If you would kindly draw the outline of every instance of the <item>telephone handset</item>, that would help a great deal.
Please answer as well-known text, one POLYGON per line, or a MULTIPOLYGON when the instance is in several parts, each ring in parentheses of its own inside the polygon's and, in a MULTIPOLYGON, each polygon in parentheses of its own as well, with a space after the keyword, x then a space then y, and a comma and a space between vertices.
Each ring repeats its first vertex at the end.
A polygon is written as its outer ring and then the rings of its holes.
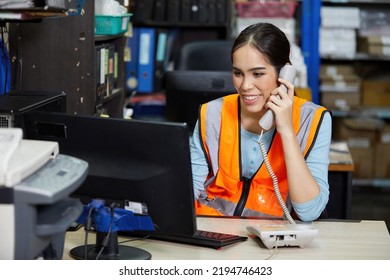
MULTIPOLYGON (((278 184, 278 180, 276 176, 273 171, 269 161, 266 149, 262 140, 261 141, 262 135, 264 130, 269 130, 272 126, 274 122, 274 115, 273 111, 269 109, 259 121, 259 125, 261 126, 262 130, 260 135, 258 141, 265 165, 272 179, 275 193, 280 205, 281 206, 286 217, 291 224, 296 224, 290 213, 284 201, 280 192, 278 184)), ((280 71, 279 77, 287 80, 293 83, 296 75, 296 69, 291 65, 286 64, 280 71)), ((285 88, 287 90, 286 86, 282 84, 285 88)))
MULTIPOLYGON (((291 65, 287 64, 280 70, 279 77, 287 80, 293 83, 295 79, 296 75, 296 69, 291 65)), ((273 111, 269 109, 263 116, 259 121, 259 125, 265 130, 269 130, 272 126, 274 122, 274 113, 273 111)), ((287 91, 287 87, 283 84, 282 85, 287 91)))

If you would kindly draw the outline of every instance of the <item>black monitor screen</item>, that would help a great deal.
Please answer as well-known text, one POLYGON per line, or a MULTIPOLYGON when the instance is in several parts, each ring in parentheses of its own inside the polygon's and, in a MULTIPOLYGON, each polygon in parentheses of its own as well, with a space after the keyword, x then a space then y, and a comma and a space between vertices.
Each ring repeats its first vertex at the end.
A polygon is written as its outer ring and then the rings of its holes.
POLYGON ((236 90, 233 85, 232 80, 232 72, 216 71, 181 71, 170 71, 166 73, 165 78, 166 112, 166 117, 168 121, 177 122, 186 122, 188 125, 191 133, 198 117, 198 110, 200 105, 214 99, 230 94, 236 93, 236 90))
POLYGON ((189 132, 186 124, 165 122, 135 120, 115 119, 70 115, 59 113, 30 112, 25 116, 27 130, 24 138, 59 142, 60 154, 67 154, 85 160, 89 163, 89 173, 86 180, 73 195, 80 198, 83 203, 88 203, 95 198, 105 199, 106 203, 116 202, 123 206, 128 202, 142 203, 148 208, 148 213, 157 227, 157 232, 162 234, 167 233, 192 234, 196 227, 189 146, 189 132))

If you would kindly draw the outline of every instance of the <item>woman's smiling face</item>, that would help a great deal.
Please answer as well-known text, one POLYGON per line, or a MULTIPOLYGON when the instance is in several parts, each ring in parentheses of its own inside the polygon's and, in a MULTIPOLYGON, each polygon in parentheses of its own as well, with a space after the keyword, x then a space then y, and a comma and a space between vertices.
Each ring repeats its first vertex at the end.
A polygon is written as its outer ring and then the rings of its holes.
POLYGON ((246 44, 235 51, 232 56, 233 62, 233 83, 240 96, 241 104, 241 109, 250 114, 253 113, 258 113, 265 109, 264 106, 268 99, 272 90, 278 86, 277 81, 277 75, 274 67, 266 60, 262 54, 249 44, 246 44))

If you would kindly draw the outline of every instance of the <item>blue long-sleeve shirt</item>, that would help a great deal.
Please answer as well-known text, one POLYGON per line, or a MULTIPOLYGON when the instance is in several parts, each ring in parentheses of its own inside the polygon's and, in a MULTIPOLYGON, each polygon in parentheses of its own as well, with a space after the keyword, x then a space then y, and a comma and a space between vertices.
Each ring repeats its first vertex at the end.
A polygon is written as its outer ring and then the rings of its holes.
MULTIPOLYGON (((292 200, 292 205, 295 211, 302 221, 310 221, 316 219, 321 213, 327 204, 329 196, 328 171, 329 161, 329 152, 331 139, 332 121, 329 113, 326 113, 321 124, 315 143, 306 160, 309 169, 312 175, 320 187, 320 194, 311 200, 304 203, 294 203, 292 200)), ((249 178, 258 170, 263 161, 263 159, 258 142, 258 135, 241 129, 241 147, 243 176, 249 178)), ((198 123, 196 124, 191 141, 191 153, 194 193, 196 198, 198 198, 200 191, 204 189, 204 183, 208 174, 209 170, 205 156, 202 149, 199 136, 198 123)), ((267 151, 270 146, 274 129, 263 134, 262 139, 267 151)))

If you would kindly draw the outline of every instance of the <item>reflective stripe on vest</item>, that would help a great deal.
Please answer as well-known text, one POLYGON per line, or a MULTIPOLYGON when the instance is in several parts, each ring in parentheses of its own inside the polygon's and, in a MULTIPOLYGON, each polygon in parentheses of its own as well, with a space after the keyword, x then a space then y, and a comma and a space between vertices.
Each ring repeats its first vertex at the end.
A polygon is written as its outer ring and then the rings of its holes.
MULTIPOLYGON (((200 137, 210 168, 210 173, 204 191, 201 195, 197 204, 197 214, 223 215, 233 215, 244 189, 244 179, 241 174, 240 134, 239 99, 238 93, 211 101, 201 106, 199 120, 200 137)), ((266 167, 262 164, 258 171, 250 181, 249 194, 243 211, 240 215, 245 216, 268 217, 282 217, 283 213, 273 189, 273 184, 266 167)), ((314 142, 323 114, 326 109, 313 103, 294 96, 293 117, 293 126, 303 154, 307 157, 314 142)), ((281 140, 279 134, 276 133, 268 152, 271 165, 278 179, 280 191, 284 199, 291 209, 291 203, 287 198, 288 194, 287 177, 281 140)))

